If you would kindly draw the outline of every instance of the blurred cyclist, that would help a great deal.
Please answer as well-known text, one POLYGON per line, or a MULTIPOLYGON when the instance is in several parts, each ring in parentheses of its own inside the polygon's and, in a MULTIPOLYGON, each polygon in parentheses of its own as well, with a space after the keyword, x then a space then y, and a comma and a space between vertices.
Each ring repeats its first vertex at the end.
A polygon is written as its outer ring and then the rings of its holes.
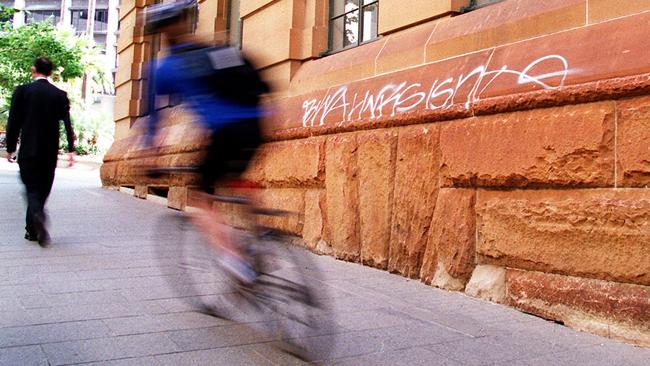
POLYGON ((262 111, 259 104, 260 96, 270 90, 250 63, 241 55, 238 49, 226 45, 218 46, 206 46, 192 40, 197 11, 196 1, 181 1, 176 3, 147 6, 145 17, 145 30, 146 34, 161 33, 169 44, 168 55, 151 64, 152 76, 149 87, 150 95, 149 101, 150 113, 146 138, 147 147, 153 147, 159 119, 155 106, 155 95, 180 95, 184 104, 192 110, 200 122, 212 134, 205 158, 200 167, 204 196, 199 198, 200 210, 195 216, 195 221, 203 232, 207 234, 211 241, 220 251, 221 264, 239 280, 248 283, 255 281, 256 274, 232 239, 232 228, 225 225, 221 214, 212 208, 209 194, 213 193, 214 184, 225 180, 236 179, 245 171, 257 148, 262 142, 259 123, 262 111))

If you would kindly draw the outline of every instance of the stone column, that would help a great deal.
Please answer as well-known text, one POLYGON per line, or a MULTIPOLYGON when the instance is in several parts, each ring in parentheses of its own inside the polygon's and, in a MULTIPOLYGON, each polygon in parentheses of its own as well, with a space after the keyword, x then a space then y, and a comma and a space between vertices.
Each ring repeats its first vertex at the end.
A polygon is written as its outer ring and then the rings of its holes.
POLYGON ((14 3, 14 8, 18 10, 19 11, 14 14, 13 21, 13 28, 17 28, 25 24, 25 0, 15 0, 14 3))
POLYGON ((118 27, 119 21, 118 6, 119 0, 109 0, 108 11, 108 22, 106 44, 106 59, 107 65, 112 71, 116 66, 116 47, 118 27))
POLYGON ((61 3, 61 13, 60 20, 59 24, 68 26, 71 25, 71 11, 70 13, 71 0, 62 0, 61 3))

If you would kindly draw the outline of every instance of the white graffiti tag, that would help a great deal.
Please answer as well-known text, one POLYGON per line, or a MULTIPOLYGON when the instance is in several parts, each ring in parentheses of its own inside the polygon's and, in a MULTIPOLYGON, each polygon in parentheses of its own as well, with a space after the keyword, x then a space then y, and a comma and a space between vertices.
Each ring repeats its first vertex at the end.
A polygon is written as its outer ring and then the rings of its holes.
POLYGON ((510 68, 506 65, 494 70, 488 70, 486 65, 478 66, 467 74, 443 79, 436 79, 429 83, 430 87, 420 82, 389 83, 377 91, 368 90, 351 92, 349 85, 343 86, 332 92, 328 91, 322 99, 315 98, 303 101, 303 127, 323 126, 330 119, 340 125, 365 118, 378 119, 386 116, 390 117, 420 109, 433 110, 450 108, 456 104, 468 109, 482 98, 499 79, 513 84, 512 78, 505 79, 506 74, 516 76, 513 86, 530 84, 539 88, 550 90, 562 87, 571 71, 567 60, 559 55, 548 55, 535 60, 519 71, 510 68), (533 73, 538 68, 557 70, 540 74, 533 73))

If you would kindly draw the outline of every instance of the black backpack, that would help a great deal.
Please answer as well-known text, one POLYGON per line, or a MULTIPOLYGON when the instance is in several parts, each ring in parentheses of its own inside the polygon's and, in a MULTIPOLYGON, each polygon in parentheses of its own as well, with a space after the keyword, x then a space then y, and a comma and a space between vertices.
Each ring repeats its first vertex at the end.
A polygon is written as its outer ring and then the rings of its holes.
POLYGON ((253 106, 258 104, 261 96, 270 91, 268 84, 262 80, 259 73, 247 58, 243 56, 237 48, 228 46, 204 47, 196 45, 185 48, 174 54, 182 60, 183 73, 189 78, 197 80, 218 97, 240 105, 253 106))

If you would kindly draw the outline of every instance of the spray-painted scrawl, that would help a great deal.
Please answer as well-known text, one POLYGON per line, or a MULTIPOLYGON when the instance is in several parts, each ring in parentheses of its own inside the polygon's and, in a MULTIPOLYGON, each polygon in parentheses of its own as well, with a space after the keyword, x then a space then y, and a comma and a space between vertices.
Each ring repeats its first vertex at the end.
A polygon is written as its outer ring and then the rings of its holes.
POLYGON ((505 65, 497 69, 488 69, 487 63, 477 67, 468 73, 445 78, 437 78, 431 81, 389 83, 377 90, 364 90, 346 85, 327 93, 324 97, 305 100, 302 105, 303 111, 302 127, 324 126, 326 122, 341 124, 363 119, 378 119, 384 117, 392 117, 398 114, 424 109, 429 110, 445 109, 455 105, 461 105, 468 109, 499 82, 506 80, 515 84, 514 86, 530 85, 545 89, 556 89, 563 86, 570 71, 568 61, 561 55, 547 55, 531 62, 521 70, 513 69, 505 65), (539 69, 548 71, 539 74, 539 69))

